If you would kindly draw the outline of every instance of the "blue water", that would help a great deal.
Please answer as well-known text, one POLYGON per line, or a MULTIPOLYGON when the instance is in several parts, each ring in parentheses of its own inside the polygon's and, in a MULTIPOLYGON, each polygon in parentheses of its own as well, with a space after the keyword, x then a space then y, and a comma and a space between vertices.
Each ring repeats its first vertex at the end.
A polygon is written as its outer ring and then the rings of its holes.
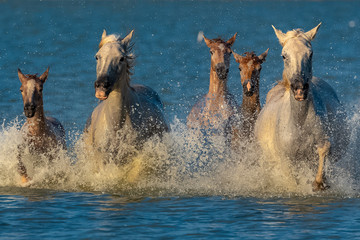
MULTIPOLYGON (((138 238, 250 238, 283 239, 316 238, 359 238, 360 217, 358 213, 360 184, 358 171, 360 124, 359 102, 360 76, 360 18, 358 14, 360 2, 354 1, 119 1, 0 1, 0 100, 0 118, 4 120, 0 132, 0 239, 60 238, 65 239, 138 238), (228 39, 237 31, 238 37, 232 49, 238 53, 249 51, 261 53, 270 47, 269 53, 261 73, 261 103, 265 100, 266 94, 282 74, 281 48, 270 25, 284 31, 296 28, 311 29, 319 23, 323 23, 313 43, 313 74, 327 81, 335 89, 349 114, 348 121, 352 130, 351 141, 347 156, 329 169, 332 188, 324 193, 312 193, 310 184, 306 182, 294 192, 287 192, 286 188, 267 186, 261 170, 251 164, 258 157, 255 153, 236 158, 239 162, 234 166, 223 150, 223 140, 214 139, 207 143, 199 142, 186 130, 185 119, 196 99, 208 91, 210 59, 209 50, 203 42, 196 42, 200 30, 209 38, 221 37, 228 39), (134 29, 136 64, 132 82, 149 85, 158 92, 164 102, 166 115, 174 131, 163 141, 156 141, 146 144, 144 151, 149 161, 169 163, 169 179, 152 178, 135 185, 125 185, 118 180, 116 173, 109 171, 107 175, 90 175, 86 168, 72 163, 85 159, 79 142, 86 120, 98 102, 94 97, 95 65, 94 57, 103 29, 124 35, 134 29), (33 185, 24 188, 19 186, 15 167, 17 144, 21 136, 19 130, 25 119, 17 74, 17 67, 25 73, 42 73, 50 65, 50 74, 44 88, 44 106, 46 114, 56 117, 63 123, 67 134, 68 151, 60 154, 56 166, 45 166, 36 173, 33 185), (194 167, 194 160, 207 164, 194 167)), ((237 64, 232 59, 229 77, 229 86, 237 101, 241 102, 241 87, 237 64)))

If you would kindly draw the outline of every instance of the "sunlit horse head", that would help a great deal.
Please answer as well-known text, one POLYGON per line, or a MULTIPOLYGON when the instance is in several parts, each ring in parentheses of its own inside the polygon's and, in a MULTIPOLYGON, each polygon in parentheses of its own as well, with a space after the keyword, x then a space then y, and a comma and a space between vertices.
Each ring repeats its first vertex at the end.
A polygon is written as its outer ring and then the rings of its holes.
POLYGON ((22 94, 24 109, 24 113, 27 118, 33 118, 37 110, 43 106, 43 98, 42 94, 43 86, 48 76, 49 68, 39 77, 35 74, 36 75, 28 74, 24 75, 21 71, 22 70, 18 69, 18 73, 19 81, 20 79, 22 86, 21 84, 20 90, 22 94))
POLYGON ((259 83, 261 68, 262 63, 265 61, 269 49, 268 48, 265 52, 258 56, 253 52, 250 53, 248 52, 245 53, 245 56, 240 55, 236 53, 232 53, 234 54, 235 61, 239 63, 239 68, 241 79, 241 83, 243 87, 243 94, 246 96, 253 96, 254 92, 259 92, 259 83))
POLYGON ((306 100, 308 95, 309 89, 309 82, 312 78, 312 60, 313 52, 311 42, 315 37, 318 30, 321 24, 321 23, 311 30, 307 32, 297 29, 284 33, 272 26, 278 39, 283 48, 282 51, 282 56, 284 60, 284 64, 283 79, 285 84, 289 85, 294 97, 297 101, 301 101, 306 100))
MULTIPOLYGON (((130 42, 134 31, 132 31, 124 38, 114 34, 108 36, 105 30, 104 30, 101 41, 99 45, 99 49, 95 56, 97 63, 96 72, 97 70, 97 79, 95 82, 95 96, 101 100, 105 100, 114 87, 114 86, 123 74, 129 75, 132 68, 134 64, 134 56, 132 52, 131 52, 133 44, 130 42)), ((117 84, 127 84, 129 87, 129 78, 125 78, 124 82, 120 82, 117 84)))
POLYGON ((225 41, 219 38, 215 39, 207 39, 204 35, 204 40, 206 44, 210 49, 211 59, 211 69, 216 72, 217 75, 220 80, 224 80, 227 79, 228 74, 230 65, 230 56, 232 52, 231 47, 235 41, 237 33, 235 33, 229 40, 225 42, 225 41))

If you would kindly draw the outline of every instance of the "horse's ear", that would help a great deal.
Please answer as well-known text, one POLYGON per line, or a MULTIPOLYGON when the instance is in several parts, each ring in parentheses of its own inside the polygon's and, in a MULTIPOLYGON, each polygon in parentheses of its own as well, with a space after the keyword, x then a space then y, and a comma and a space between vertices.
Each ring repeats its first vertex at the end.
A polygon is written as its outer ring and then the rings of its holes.
POLYGON ((107 33, 105 29, 104 28, 101 39, 104 39, 107 35, 107 33))
POLYGON ((19 79, 23 84, 24 80, 25 82, 27 78, 26 77, 21 71, 18 67, 18 75, 19 79))
POLYGON ((236 39, 237 34, 236 32, 233 36, 233 37, 230 38, 226 43, 230 45, 231 46, 232 46, 236 39))
POLYGON ((281 30, 276 29, 272 24, 272 28, 273 28, 278 39, 281 45, 283 46, 285 42, 285 37, 286 33, 285 35, 281 30))
POLYGON ((205 35, 203 35, 204 41, 209 48, 212 46, 210 45, 214 42, 211 40, 206 38, 205 35))
POLYGON ((261 63, 265 62, 265 60, 267 56, 269 49, 269 47, 265 52, 258 56, 259 60, 261 61, 261 63))
POLYGON ((243 57, 241 55, 234 52, 232 52, 236 62, 240 63, 240 62, 243 57))
POLYGON ((43 83, 45 82, 48 76, 49 70, 49 66, 47 69, 39 78, 43 83))
POLYGON ((309 41, 312 41, 315 37, 319 28, 320 27, 322 23, 320 22, 316 27, 305 33, 306 36, 308 37, 309 41))
POLYGON ((121 42, 124 44, 128 44, 132 38, 132 37, 134 30, 132 30, 121 42))

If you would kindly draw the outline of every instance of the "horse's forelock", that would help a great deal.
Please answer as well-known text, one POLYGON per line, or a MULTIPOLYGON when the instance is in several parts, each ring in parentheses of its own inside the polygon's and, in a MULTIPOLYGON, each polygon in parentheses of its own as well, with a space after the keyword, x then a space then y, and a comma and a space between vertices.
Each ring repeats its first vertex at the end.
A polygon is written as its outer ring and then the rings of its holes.
POLYGON ((289 39, 296 38, 303 39, 307 41, 305 42, 311 43, 311 41, 307 36, 303 30, 304 29, 294 29, 290 31, 288 31, 285 35, 284 43, 285 42, 289 40, 289 39))
POLYGON ((99 49, 103 47, 106 43, 114 42, 114 43, 118 42, 116 43, 120 43, 121 39, 122 40, 119 35, 114 34, 110 34, 112 35, 109 35, 102 39, 101 40, 99 44, 99 49))

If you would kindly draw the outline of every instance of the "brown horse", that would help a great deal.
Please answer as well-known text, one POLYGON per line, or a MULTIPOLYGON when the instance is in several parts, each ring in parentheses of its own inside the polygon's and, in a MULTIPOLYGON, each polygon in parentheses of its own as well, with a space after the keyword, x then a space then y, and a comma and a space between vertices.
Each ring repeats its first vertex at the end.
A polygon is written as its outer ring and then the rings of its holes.
POLYGON ((198 129, 207 129, 223 131, 228 119, 237 112, 237 104, 233 96, 228 90, 227 85, 227 79, 230 63, 231 47, 235 41, 237 35, 235 34, 226 42, 220 38, 211 40, 204 36, 204 40, 206 44, 210 49, 211 58, 210 79, 209 91, 195 104, 187 118, 187 124, 189 128, 198 129))
POLYGON ((262 64, 265 60, 269 50, 268 48, 265 52, 258 56, 253 52, 246 52, 244 57, 238 54, 232 53, 235 59, 239 64, 241 83, 243 87, 243 95, 242 104, 239 110, 241 113, 242 120, 241 121, 241 129, 239 133, 246 138, 252 137, 255 123, 260 112, 261 108, 259 94, 259 85, 260 75, 262 64))
MULTIPOLYGON (((48 153, 50 150, 59 146, 65 148, 65 132, 60 122, 54 118, 45 116, 43 106, 43 97, 42 93, 44 84, 48 76, 49 68, 40 76, 28 74, 24 75, 19 68, 18 71, 18 76, 22 84, 20 90, 22 94, 24 109, 24 113, 27 119, 26 123, 24 125, 24 129, 26 129, 25 142, 30 148, 31 153, 48 153)), ((21 159, 21 150, 19 156, 18 170, 21 176, 22 183, 27 183, 29 179, 26 168, 21 159)), ((22 145, 19 150, 24 149, 22 145)))

